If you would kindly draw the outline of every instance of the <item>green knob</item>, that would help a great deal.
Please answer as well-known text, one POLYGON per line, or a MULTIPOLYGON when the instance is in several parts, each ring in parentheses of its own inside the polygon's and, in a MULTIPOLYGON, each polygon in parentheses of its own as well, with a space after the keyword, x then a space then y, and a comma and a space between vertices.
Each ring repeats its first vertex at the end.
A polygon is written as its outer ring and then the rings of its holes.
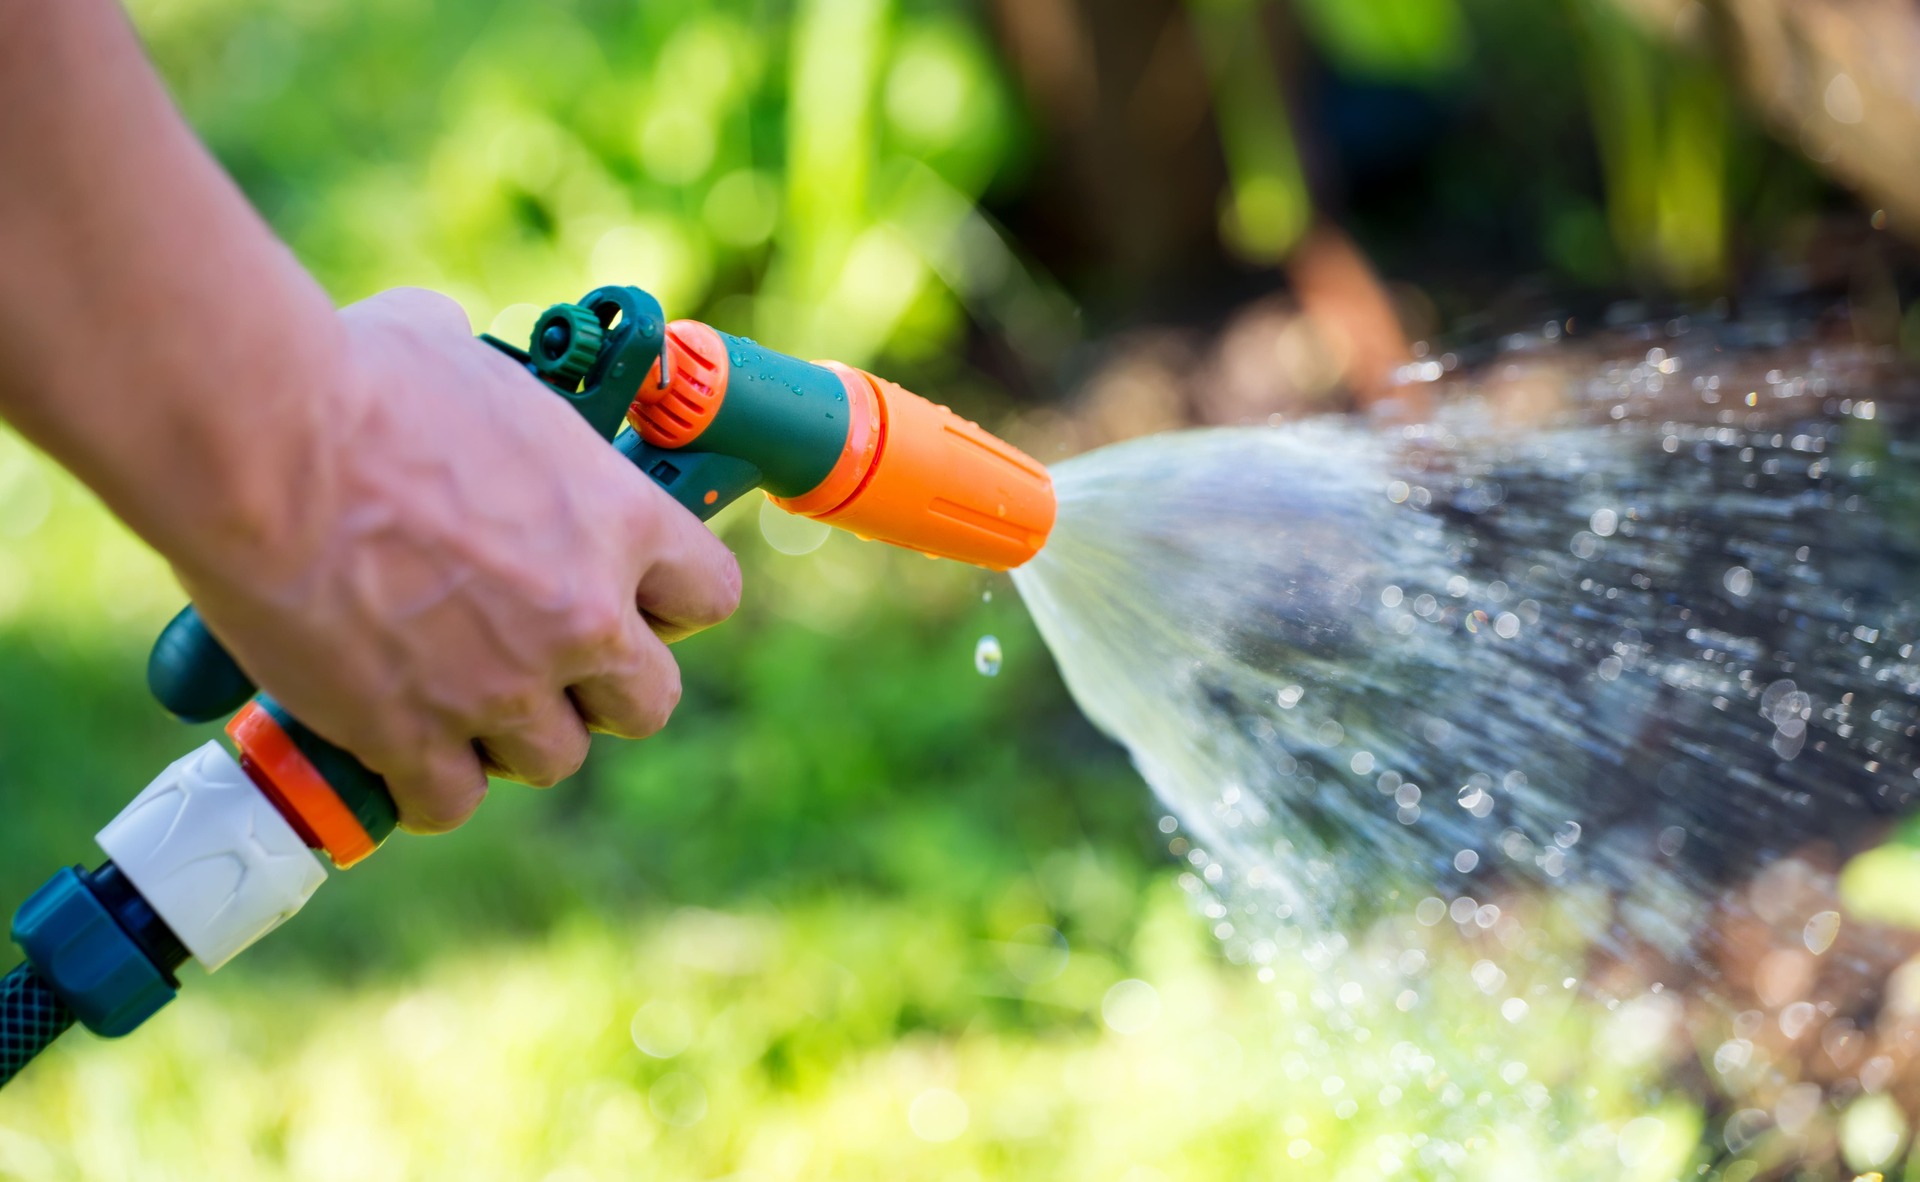
POLYGON ((594 312, 579 304, 555 304, 544 312, 535 326, 530 354, 535 369, 543 378, 568 390, 574 389, 598 359, 605 337, 605 329, 594 312))

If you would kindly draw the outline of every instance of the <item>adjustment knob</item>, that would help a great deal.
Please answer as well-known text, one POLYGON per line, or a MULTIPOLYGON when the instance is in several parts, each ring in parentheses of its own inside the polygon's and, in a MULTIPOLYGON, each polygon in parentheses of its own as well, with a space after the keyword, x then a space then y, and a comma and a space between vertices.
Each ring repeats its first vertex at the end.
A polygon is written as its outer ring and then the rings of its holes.
POLYGON ((556 304, 542 314, 535 326, 530 353, 535 370, 545 379, 570 391, 576 387, 598 358, 605 338, 605 329, 594 312, 577 304, 556 304))

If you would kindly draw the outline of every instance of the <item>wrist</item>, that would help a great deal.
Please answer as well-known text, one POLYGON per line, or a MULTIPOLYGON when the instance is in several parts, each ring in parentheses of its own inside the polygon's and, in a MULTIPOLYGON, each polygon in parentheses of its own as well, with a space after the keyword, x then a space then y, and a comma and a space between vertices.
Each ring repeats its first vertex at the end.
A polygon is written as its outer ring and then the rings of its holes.
POLYGON ((271 585, 299 576, 320 543, 338 482, 336 438, 356 418, 359 387, 345 337, 331 303, 301 274, 241 318, 210 331, 229 336, 216 363, 177 362, 154 389, 155 431, 166 441, 159 446, 123 438, 140 452, 117 457, 129 486, 123 494, 140 505, 114 508, 189 581, 244 579, 271 585))
POLYGON ((304 457, 321 453, 311 435, 333 413, 327 395, 344 386, 345 361, 331 301, 282 246, 178 115, 113 0, 76 0, 37 8, 31 19, 9 22, 0 49, 0 97, 12 115, 0 128, 0 254, 9 264, 0 277, 0 414, 80 478, 137 532, 185 572, 210 572, 269 555, 301 520, 304 457))

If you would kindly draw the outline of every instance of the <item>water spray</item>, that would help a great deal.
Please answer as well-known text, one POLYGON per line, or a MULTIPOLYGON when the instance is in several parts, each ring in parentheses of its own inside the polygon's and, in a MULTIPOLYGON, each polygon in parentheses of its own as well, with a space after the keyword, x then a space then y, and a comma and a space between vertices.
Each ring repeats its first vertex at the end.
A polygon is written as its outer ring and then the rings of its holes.
POLYGON ((1671 1088, 1681 1111, 1746 1112, 1700 1152, 1739 1154, 1782 1111, 1793 1155, 1826 1153, 1793 1104, 1842 1107, 1911 1068, 1913 937, 1880 925, 1847 894, 1856 854, 1879 847, 1920 803, 1920 472, 1912 371, 1887 354, 1846 344, 1793 350, 1740 325, 1708 325, 1558 347, 1522 338, 1483 376, 1456 378, 1424 422, 1380 424, 1348 417, 1165 434, 1098 449, 1055 466, 1059 519, 1044 550, 1012 576, 1081 711, 1126 748, 1157 799, 1179 882, 1229 960, 1275 988, 1300 1075, 1344 1061, 1326 1093, 1339 1120, 1401 1104, 1387 1127, 1420 1129, 1432 1177, 1511 1169, 1513 1146, 1540 1135, 1526 1177, 1594 1177, 1593 1142, 1571 1134, 1620 1119, 1579 1106, 1587 1069, 1566 1054, 1565 1018, 1595 1022, 1602 1069, 1644 1071, 1643 1115, 1671 1088), (1472 1023, 1527 1036, 1493 1057, 1472 1023))
MULTIPOLYGON (((238 755, 214 740, 173 763, 96 836, 108 860, 95 871, 72 865, 55 873, 13 916, 12 933, 26 960, 0 980, 0 1086, 76 1022, 105 1038, 127 1035, 173 999, 187 959, 213 971, 298 911, 327 877, 323 860, 344 871, 373 853, 396 828, 398 813, 381 777, 301 723, 254 685, 188 605, 162 632, 149 659, 148 682, 157 699, 181 720, 198 723, 233 715, 226 728, 238 755)), ((488 335, 481 338, 525 366, 670 495, 704 521, 755 488, 783 509, 877 540, 999 571, 1018 567, 1041 549, 1054 523, 1052 480, 1043 466, 956 413, 875 375, 835 362, 809 363, 686 319, 668 324, 656 299, 635 287, 605 287, 542 314, 525 351, 488 335)))

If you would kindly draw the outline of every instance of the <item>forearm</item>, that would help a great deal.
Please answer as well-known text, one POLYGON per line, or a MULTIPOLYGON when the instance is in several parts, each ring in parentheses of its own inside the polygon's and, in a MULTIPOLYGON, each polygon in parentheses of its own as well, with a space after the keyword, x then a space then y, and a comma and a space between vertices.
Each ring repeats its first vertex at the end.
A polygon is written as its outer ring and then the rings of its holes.
POLYGON ((302 480, 326 475, 299 471, 301 449, 268 447, 269 441, 301 438, 321 415, 341 357, 331 302, 276 239, 187 127, 150 67, 127 19, 113 0, 0 0, 0 280, 0 414, 85 481, 132 527, 176 563, 188 567, 229 561, 303 521, 296 504, 302 480))

